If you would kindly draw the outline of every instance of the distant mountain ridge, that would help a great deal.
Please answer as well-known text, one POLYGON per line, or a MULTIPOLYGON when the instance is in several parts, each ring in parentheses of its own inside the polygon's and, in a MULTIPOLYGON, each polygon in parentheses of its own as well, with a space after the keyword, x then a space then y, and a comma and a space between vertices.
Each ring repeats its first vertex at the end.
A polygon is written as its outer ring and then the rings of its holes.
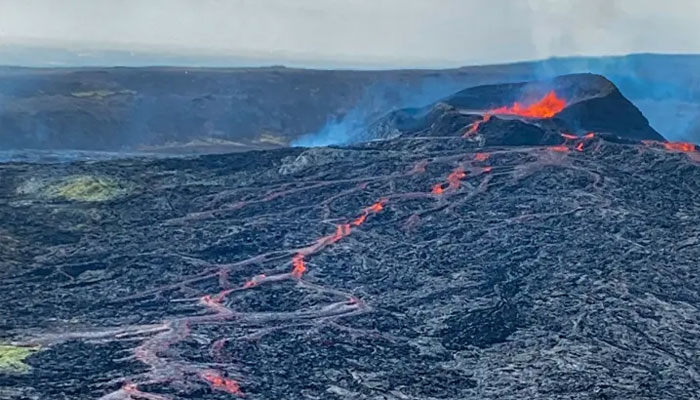
POLYGON ((256 68, 125 67, 103 68, 0 68, 0 150, 23 149, 67 149, 113 151, 156 150, 162 147, 176 153, 182 150, 202 152, 244 150, 288 145, 307 135, 326 135, 320 143, 353 142, 347 125, 362 126, 393 110, 408 107, 421 107, 465 88, 484 84, 536 80, 573 72, 592 72, 604 75, 649 119, 652 127, 671 140, 700 141, 700 56, 642 54, 620 57, 551 59, 542 61, 441 70, 344 71, 334 70, 312 70, 278 67, 256 68))

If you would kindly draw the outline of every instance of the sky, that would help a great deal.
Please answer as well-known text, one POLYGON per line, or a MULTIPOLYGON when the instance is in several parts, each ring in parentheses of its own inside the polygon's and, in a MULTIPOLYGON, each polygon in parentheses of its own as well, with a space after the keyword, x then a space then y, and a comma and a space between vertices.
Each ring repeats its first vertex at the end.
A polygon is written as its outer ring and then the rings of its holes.
POLYGON ((281 63, 314 66, 334 65, 390 67, 446 67, 539 59, 553 56, 626 54, 640 52, 675 53, 700 53, 700 1, 695 0, 283 0, 0 0, 0 49, 15 46, 36 46, 69 50, 76 54, 76 64, 81 58, 99 57, 95 51, 112 51, 167 54, 192 57, 237 57, 281 63))

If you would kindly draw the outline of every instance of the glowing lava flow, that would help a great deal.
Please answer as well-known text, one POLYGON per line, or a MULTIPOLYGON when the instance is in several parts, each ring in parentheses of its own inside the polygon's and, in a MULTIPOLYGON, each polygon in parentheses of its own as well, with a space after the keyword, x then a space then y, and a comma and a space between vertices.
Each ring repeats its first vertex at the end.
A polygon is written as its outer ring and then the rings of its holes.
MULTIPOLYGON (((353 220, 349 223, 341 224, 336 226, 336 231, 333 235, 327 236, 318 240, 317 243, 323 243, 332 244, 351 234, 352 226, 357 227, 362 225, 370 214, 376 214, 380 212, 384 209, 384 205, 389 201, 384 197, 370 206, 363 209, 361 215, 353 220)), ((300 252, 295 255, 292 259, 292 270, 291 274, 295 279, 300 279, 303 274, 306 270, 306 266, 304 260, 304 254, 300 252)))
POLYGON ((460 165, 453 171, 449 174, 447 179, 449 184, 449 187, 455 190, 459 188, 460 184, 460 180, 465 178, 466 174, 463 167, 460 165))
POLYGON ((696 148, 694 144, 685 142, 666 142, 665 141, 664 146, 667 150, 672 151, 686 152, 687 153, 694 152, 696 148))
POLYGON ((297 279, 301 278, 301 277, 306 270, 303 254, 299 253, 297 253, 292 259, 292 263, 293 269, 291 273, 293 277, 297 278, 297 279))
POLYGON ((486 114, 496 114, 515 115, 530 118, 538 118, 542 119, 546 118, 550 118, 562 111, 566 106, 566 101, 556 96, 555 91, 550 91, 540 100, 525 107, 516 101, 511 107, 504 106, 491 110, 486 114))
POLYGON ((353 219, 352 225, 355 226, 359 226, 365 222, 367 217, 367 213, 363 214, 359 217, 354 220, 353 219))
POLYGON ((550 151, 564 153, 569 152, 569 148, 567 146, 563 145, 555 145, 557 146, 552 146, 548 147, 550 151))
POLYGON ((491 116, 490 114, 486 113, 483 117, 483 119, 475 122, 471 125, 470 129, 469 129, 464 133, 462 137, 466 138, 476 133, 481 125, 486 122, 490 120, 491 116))
MULTIPOLYGON (((461 137, 468 138, 477 133, 482 124, 490 120, 493 115, 514 115, 529 118, 537 118, 542 119, 551 118, 563 110, 566 106, 566 101, 556 96, 555 91, 550 91, 540 100, 527 106, 523 106, 519 102, 515 102, 511 107, 504 106, 490 110, 483 114, 483 118, 472 123, 470 127, 461 137)), ((574 140, 578 139, 578 136, 564 133, 561 135, 568 139, 574 140)))
MULTIPOLYGON (((565 143, 572 141, 579 141, 574 148, 576 150, 579 152, 583 152, 584 148, 584 141, 589 140, 595 137, 595 135, 593 132, 589 132, 582 137, 573 134, 567 133, 559 133, 565 139, 565 143)), ((556 152, 567 152, 570 150, 564 145, 557 146, 553 146, 549 149, 556 152)))
POLYGON ((700 159, 697 154, 697 147, 695 144, 687 142, 664 142, 653 140, 641 140, 640 142, 647 147, 659 147, 663 146, 666 151, 673 152, 680 152, 687 153, 691 158, 695 160, 700 159))
POLYGON ((381 212, 388 200, 386 198, 382 198, 377 202, 366 208, 362 210, 362 215, 353 220, 351 224, 356 227, 362 225, 366 220, 370 213, 375 214, 381 212))
POLYGON ((330 237, 329 242, 331 243, 335 243, 342 239, 344 237, 350 234, 351 232, 350 224, 340 224, 342 225, 337 225, 336 230, 336 232, 330 237))
POLYGON ((231 379, 222 377, 220 374, 214 371, 207 371, 202 374, 202 378, 208 382, 214 388, 220 390, 239 396, 244 397, 244 395, 241 390, 239 384, 235 381, 231 379))
POLYGON ((480 162, 488 160, 490 158, 490 154, 488 153, 480 153, 480 152, 475 154, 475 161, 480 162))
MULTIPOLYGON (((460 165, 448 175, 447 180, 448 184, 448 188, 454 191, 458 189, 460 185, 460 181, 466 177, 466 173, 463 167, 460 165)), ((442 183, 438 183, 433 186, 431 193, 435 195, 442 195, 444 191, 442 183)))

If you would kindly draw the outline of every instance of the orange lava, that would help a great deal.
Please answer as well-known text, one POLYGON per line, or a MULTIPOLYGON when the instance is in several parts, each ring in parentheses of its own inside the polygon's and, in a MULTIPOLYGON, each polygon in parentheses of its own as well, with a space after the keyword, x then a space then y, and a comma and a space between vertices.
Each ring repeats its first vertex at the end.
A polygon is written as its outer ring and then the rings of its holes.
POLYGON ((454 171, 449 174, 447 179, 449 183, 449 187, 455 189, 459 188, 460 184, 460 180, 465 178, 466 174, 462 166, 458 166, 454 171))
POLYGON ((355 226, 359 226, 365 222, 367 217, 367 213, 363 214, 359 217, 352 221, 354 222, 350 223, 355 226))
MULTIPOLYGON (((334 244, 350 234, 352 230, 351 227, 353 226, 357 227, 363 224, 370 213, 375 214, 381 212, 388 201, 388 198, 381 198, 380 200, 362 210, 362 215, 356 218, 349 223, 340 224, 336 226, 336 230, 334 234, 320 238, 317 242, 321 245, 334 244)), ((306 270, 303 253, 296 253, 292 259, 292 270, 291 275, 295 278, 299 279, 306 270)), ((254 279, 247 282, 245 288, 257 285, 259 282, 254 279)), ((264 280, 265 276, 261 275, 264 280)))
POLYGON ((577 140, 579 137, 576 135, 565 133, 561 133, 561 136, 566 139, 569 140, 577 140))
POLYGON ((552 151, 556 152, 560 152, 564 153, 569 152, 569 148, 567 146, 561 145, 557 145, 559 146, 551 146, 548 148, 552 151))
POLYGON ((583 152, 584 146, 583 142, 581 142, 576 146, 576 150, 579 152, 583 152))
POLYGON ((432 194, 437 195, 441 195, 443 192, 442 184, 438 183, 439 184, 435 184, 432 189, 432 194))
POLYGON ((504 106, 489 111, 488 114, 500 114, 515 115, 530 118, 550 118, 557 114, 564 109, 566 105, 566 101, 556 96, 555 91, 550 91, 540 100, 525 107, 516 101, 511 107, 504 106))
POLYGON ((595 137, 595 134, 592 132, 590 132, 583 136, 584 139, 587 140, 591 139, 595 137))
MULTIPOLYGON (((357 226, 355 227, 362 225, 366 220, 370 212, 375 214, 380 212, 383 210, 384 206, 388 201, 386 198, 383 198, 378 201, 367 208, 363 209, 363 214, 352 221, 350 225, 357 226)), ((340 237, 344 236, 342 231, 338 231, 334 237, 335 238, 340 232, 340 237)), ((350 233, 349 228, 346 233, 348 234, 350 233)))
POLYGON ((344 237, 350 234, 350 224, 340 224, 342 225, 337 225, 336 230, 336 231, 330 238, 330 243, 335 243, 342 239, 344 237))
POLYGON ((689 153, 690 152, 694 152, 696 148, 694 144, 686 142, 665 142, 664 145, 667 150, 673 151, 677 151, 689 153))
POLYGON ((486 167, 482 170, 484 173, 490 173, 492 171, 492 167, 490 166, 488 166, 486 167))
POLYGON ((366 210, 376 213, 377 213, 382 211, 385 203, 386 203, 386 199, 381 199, 381 200, 375 203, 366 210))
POLYGON ((481 121, 476 121, 478 122, 474 122, 468 130, 464 133, 462 137, 465 138, 466 138, 476 133, 481 123, 481 121))
POLYGON ((462 137, 466 138, 476 133, 481 125, 482 124, 486 122, 491 118, 490 114, 486 113, 483 117, 483 119, 475 122, 471 125, 470 129, 465 132, 462 137))
POLYGON ((225 378, 219 374, 215 372, 211 371, 206 371, 202 376, 206 381, 210 383, 212 387, 216 389, 225 391, 231 394, 240 396, 244 396, 243 392, 241 391, 240 386, 237 382, 231 379, 225 378))
POLYGON ((293 269, 291 273, 293 277, 297 278, 297 279, 301 278, 301 277, 306 270, 306 268, 303 254, 299 253, 292 258, 292 263, 293 269))
POLYGON ((475 161, 477 161, 479 162, 488 160, 490 158, 490 154, 488 153, 476 153, 475 156, 475 161))

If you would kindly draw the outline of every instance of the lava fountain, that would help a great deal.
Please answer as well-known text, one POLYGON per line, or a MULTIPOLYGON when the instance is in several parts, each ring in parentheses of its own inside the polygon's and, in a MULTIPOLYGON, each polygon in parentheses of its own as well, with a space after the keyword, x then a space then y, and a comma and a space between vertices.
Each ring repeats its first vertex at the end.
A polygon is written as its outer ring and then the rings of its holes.
POLYGON ((511 107, 504 106, 491 110, 486 114, 495 115, 501 114, 510 115, 515 115, 530 118, 538 118, 542 119, 546 118, 550 118, 562 111, 566 106, 566 101, 563 99, 558 97, 554 91, 550 91, 541 100, 525 106, 516 101, 511 107))

